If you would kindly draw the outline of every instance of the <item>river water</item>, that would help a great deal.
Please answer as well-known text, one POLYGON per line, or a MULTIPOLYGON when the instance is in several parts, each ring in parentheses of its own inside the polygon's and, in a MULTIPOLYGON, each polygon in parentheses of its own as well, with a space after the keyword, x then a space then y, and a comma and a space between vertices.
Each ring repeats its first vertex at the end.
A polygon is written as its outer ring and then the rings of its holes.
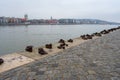
POLYGON ((90 34, 96 32, 98 32, 105 29, 109 29, 115 27, 117 27, 117 25, 33 25, 25 26, 21 25, 23 26, 0 26, 0 55, 8 54, 11 53, 15 52, 24 51, 25 47, 29 45, 32 45, 36 47, 44 45, 48 43, 52 43, 57 42, 60 38, 61 40, 61 38, 66 40, 70 38, 74 38, 78 37, 83 34, 90 34))

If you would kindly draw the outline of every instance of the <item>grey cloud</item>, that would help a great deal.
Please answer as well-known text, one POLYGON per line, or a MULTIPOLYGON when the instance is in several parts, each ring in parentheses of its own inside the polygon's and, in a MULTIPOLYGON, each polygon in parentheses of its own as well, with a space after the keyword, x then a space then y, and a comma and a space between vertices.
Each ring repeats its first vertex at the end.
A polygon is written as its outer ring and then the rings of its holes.
POLYGON ((120 0, 1 0, 0 2, 1 8, 0 6, 1 13, 0 11, 0 16, 8 16, 23 17, 23 15, 27 13, 30 19, 31 18, 50 18, 48 17, 53 16, 55 18, 93 18, 113 21, 120 22, 119 13, 120 15, 119 3, 120 5, 120 0))

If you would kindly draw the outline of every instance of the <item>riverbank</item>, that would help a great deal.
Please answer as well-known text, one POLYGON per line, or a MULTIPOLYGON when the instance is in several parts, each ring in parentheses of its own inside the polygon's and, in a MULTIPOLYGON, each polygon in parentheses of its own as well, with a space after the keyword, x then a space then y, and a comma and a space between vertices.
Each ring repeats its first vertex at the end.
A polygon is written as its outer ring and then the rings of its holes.
POLYGON ((59 23, 56 24, 52 23, 54 24, 47 23, 49 24, 45 23, 37 24, 38 23, 34 24, 28 24, 23 23, 19 24, 0 24, 0 26, 19 26, 23 25, 24 26, 37 25, 120 25, 120 23, 117 23, 113 24, 115 23, 111 24, 106 24, 108 23, 104 24, 86 24, 88 23, 84 24, 85 23, 81 24, 71 24, 73 23, 69 24, 71 23, 67 24, 63 24, 65 23, 61 24, 60 23, 58 24, 59 23))
MULTIPOLYGON (((7 71, 20 66, 30 63, 34 61, 38 61, 43 58, 53 55, 55 55, 60 52, 64 52, 66 50, 62 49, 59 49, 56 47, 60 45, 60 43, 56 42, 58 43, 54 43, 53 45, 53 49, 50 50, 50 49, 45 48, 45 46, 42 46, 42 48, 49 54, 45 55, 42 55, 38 54, 38 48, 40 48, 40 47, 36 48, 33 48, 33 52, 28 52, 24 51, 10 54, 2 56, 0 56, 0 58, 4 59, 4 65, 3 63, 0 67, 0 73, 5 72, 3 71, 7 71)), ((66 41, 66 44, 68 44, 68 47, 65 48, 68 49, 72 47, 76 46, 85 42, 90 41, 88 40, 84 40, 79 37, 80 38, 76 38, 72 40, 74 41, 71 43, 66 41)), ((98 37, 94 37, 93 39, 100 38, 98 37)))
POLYGON ((67 40, 71 38, 73 39, 80 36, 81 35, 86 34, 90 34, 96 32, 100 32, 102 30, 107 29, 105 30, 116 27, 118 25, 43 25, 45 26, 41 25, 31 25, 29 26, 17 26, 13 27, 15 26, 7 27, 1 26, 0 29, 0 37, 1 35, 0 42, 0 56, 3 55, 12 53, 17 52, 24 51, 24 48, 29 45, 34 45, 32 46, 37 47, 45 45, 45 44, 58 42, 59 39, 63 39, 67 40), (90 29, 92 30, 89 30, 90 29))
MULTIPOLYGON (((69 43, 69 45, 68 49, 58 51, 57 54, 53 54, 54 50, 49 53, 49 49, 48 52, 48 56, 46 55, 41 56, 37 54, 36 50, 38 50, 35 47, 34 52, 29 54, 28 52, 22 53, 23 54, 19 53, 19 54, 31 59, 36 60, 38 61, 32 62, 23 66, 12 69, 10 71, 2 72, 0 75, 0 79, 7 80, 11 79, 15 79, 36 80, 44 80, 48 79, 52 80, 57 79, 63 80, 64 79, 71 80, 75 79, 76 80, 90 80, 88 79, 94 80, 98 80, 96 79, 103 80, 119 80, 120 76, 119 72, 120 57, 119 52, 120 54, 120 30, 116 30, 118 31, 112 32, 104 36, 92 39, 93 40, 83 40, 83 41, 79 38, 73 39, 74 43, 69 43), (30 55, 32 56, 29 56, 30 55), (37 56, 34 56, 35 55, 37 56), (44 59, 41 59, 42 58, 44 59)), ((56 49, 55 51, 57 51, 56 49)), ((57 47, 57 44, 56 45, 57 47)))

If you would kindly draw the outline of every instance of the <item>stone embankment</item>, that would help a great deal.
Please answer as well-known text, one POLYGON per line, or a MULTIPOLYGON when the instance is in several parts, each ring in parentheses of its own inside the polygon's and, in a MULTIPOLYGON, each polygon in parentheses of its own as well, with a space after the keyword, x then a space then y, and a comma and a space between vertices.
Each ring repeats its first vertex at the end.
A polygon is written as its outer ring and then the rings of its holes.
MULTIPOLYGON (((94 39, 90 39, 90 40, 76 46, 66 49, 61 52, 58 52, 57 54, 46 56, 46 57, 39 60, 38 58, 36 59, 37 61, 32 62, 28 64, 15 68, 5 72, 0 73, 0 80, 120 80, 120 30, 116 30, 116 31, 110 33, 103 36, 99 38, 94 39)), ((89 35, 82 35, 83 39, 91 38, 91 36, 89 35)), ((98 35, 101 36, 99 33, 95 33, 94 35, 98 35)))

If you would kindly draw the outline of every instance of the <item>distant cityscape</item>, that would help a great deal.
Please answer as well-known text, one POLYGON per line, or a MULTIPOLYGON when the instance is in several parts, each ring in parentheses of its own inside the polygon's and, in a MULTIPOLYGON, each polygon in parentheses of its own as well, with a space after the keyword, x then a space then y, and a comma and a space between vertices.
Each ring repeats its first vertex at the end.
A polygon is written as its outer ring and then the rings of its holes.
POLYGON ((0 17, 0 25, 57 25, 64 24, 62 25, 72 24, 70 25, 75 24, 111 24, 109 25, 114 24, 120 24, 120 23, 112 22, 105 21, 96 19, 53 19, 51 16, 50 19, 28 19, 28 15, 26 13, 23 18, 8 17, 0 17))

